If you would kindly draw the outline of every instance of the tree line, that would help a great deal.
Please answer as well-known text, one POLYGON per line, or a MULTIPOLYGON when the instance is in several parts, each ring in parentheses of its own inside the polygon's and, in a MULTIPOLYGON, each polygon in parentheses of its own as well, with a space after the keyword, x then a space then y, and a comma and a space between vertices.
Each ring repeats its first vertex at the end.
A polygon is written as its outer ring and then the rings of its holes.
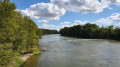
POLYGON ((32 52, 33 49, 37 49, 38 47, 39 41, 38 41, 42 34, 42 30, 40 29, 38 29, 37 25, 35 23, 30 17, 26 16, 23 17, 20 12, 16 11, 16 7, 15 3, 11 3, 10 0, 0 0, 0 67, 6 66, 10 61, 14 59, 14 57, 28 52, 32 52))
POLYGON ((58 34, 58 31, 56 30, 52 30, 46 29, 42 29, 42 34, 58 34))
POLYGON ((120 28, 119 27, 115 27, 112 25, 105 27, 101 26, 103 27, 100 27, 95 24, 92 24, 88 23, 84 25, 77 25, 70 27, 65 27, 61 29, 60 29, 59 33, 63 36, 77 37, 80 38, 85 38, 100 39, 111 39, 120 40, 120 28))

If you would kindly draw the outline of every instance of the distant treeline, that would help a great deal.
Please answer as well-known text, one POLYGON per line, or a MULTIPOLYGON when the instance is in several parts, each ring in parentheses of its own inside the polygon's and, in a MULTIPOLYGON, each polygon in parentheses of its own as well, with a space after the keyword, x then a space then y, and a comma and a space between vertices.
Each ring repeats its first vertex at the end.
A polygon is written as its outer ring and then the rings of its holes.
POLYGON ((23 17, 20 12, 16 11, 16 7, 15 3, 11 3, 10 0, 0 0, 0 67, 4 67, 5 66, 10 67, 6 65, 8 65, 10 61, 13 61, 15 57, 22 54, 27 52, 31 52, 36 49, 38 48, 39 41, 38 41, 42 34, 42 30, 40 28, 39 30, 37 26, 33 20, 30 19, 32 18, 26 17, 28 16, 23 17))
POLYGON ((113 25, 106 27, 100 27, 95 24, 92 24, 88 23, 84 25, 78 25, 70 27, 66 27, 60 30, 59 33, 63 36, 77 37, 82 38, 86 38, 101 39, 111 39, 120 40, 120 28, 118 27, 114 27, 113 25))
POLYGON ((58 34, 58 31, 56 30, 52 30, 46 29, 42 29, 42 34, 58 34))

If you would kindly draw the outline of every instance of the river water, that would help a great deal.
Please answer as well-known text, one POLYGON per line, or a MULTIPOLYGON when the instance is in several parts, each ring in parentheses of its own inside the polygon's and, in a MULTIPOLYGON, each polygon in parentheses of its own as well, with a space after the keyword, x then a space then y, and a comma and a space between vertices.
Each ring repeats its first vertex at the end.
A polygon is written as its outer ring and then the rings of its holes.
POLYGON ((120 42, 118 41, 111 40, 97 39, 84 39, 69 37, 60 36, 59 34, 56 34, 52 35, 46 35, 42 36, 42 39, 40 39, 40 45, 43 50, 46 50, 46 52, 44 52, 40 55, 32 56, 27 60, 23 66, 24 67, 120 67, 120 42))

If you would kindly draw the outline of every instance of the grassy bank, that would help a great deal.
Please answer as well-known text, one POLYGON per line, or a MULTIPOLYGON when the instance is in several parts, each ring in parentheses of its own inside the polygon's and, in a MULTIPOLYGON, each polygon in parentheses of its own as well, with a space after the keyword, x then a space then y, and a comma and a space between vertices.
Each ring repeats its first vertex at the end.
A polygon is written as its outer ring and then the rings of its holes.
POLYGON ((25 62, 19 57, 14 57, 16 58, 12 61, 6 66, 4 67, 19 67, 25 62))
POLYGON ((28 53, 20 56, 17 56, 13 59, 15 60, 13 60, 6 66, 2 66, 5 67, 19 67, 24 64, 24 63, 30 56, 35 55, 41 54, 43 52, 39 49, 34 50, 32 53, 28 53))
POLYGON ((42 51, 38 49, 38 50, 33 51, 33 54, 36 55, 43 53, 42 52, 42 51))

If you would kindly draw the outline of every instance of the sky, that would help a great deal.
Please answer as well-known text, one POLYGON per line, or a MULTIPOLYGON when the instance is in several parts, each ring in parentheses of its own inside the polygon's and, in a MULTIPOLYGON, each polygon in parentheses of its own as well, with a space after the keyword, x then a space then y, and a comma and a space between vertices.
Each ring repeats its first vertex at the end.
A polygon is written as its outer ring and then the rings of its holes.
POLYGON ((68 27, 76 25, 83 25, 87 23, 94 23, 100 26, 107 26, 111 25, 120 26, 120 0, 11 0, 11 2, 15 2, 15 3, 17 6, 17 11, 21 11, 21 14, 24 16, 30 16, 32 18, 39 28, 49 29, 53 29, 60 30, 61 28, 68 27))

